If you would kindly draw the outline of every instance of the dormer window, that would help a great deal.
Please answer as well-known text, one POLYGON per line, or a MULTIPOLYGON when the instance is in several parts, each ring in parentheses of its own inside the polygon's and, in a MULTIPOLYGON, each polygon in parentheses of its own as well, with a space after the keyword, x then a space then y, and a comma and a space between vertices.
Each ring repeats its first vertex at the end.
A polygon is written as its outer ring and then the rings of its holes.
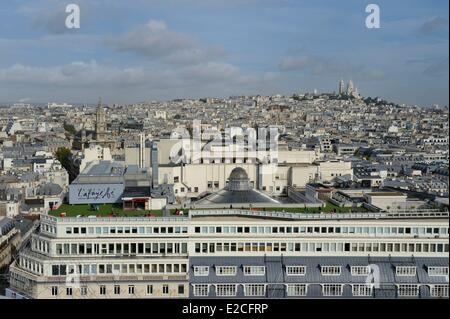
POLYGON ((416 276, 417 270, 418 269, 414 266, 397 266, 396 269, 396 275, 399 276, 416 276))
POLYGON ((216 275, 219 276, 235 276, 237 272, 237 267, 235 266, 216 266, 216 275))
POLYGON ((306 273, 306 266, 286 266, 286 275, 289 276, 304 276, 306 273))
POLYGON ((351 272, 352 276, 366 276, 370 274, 370 267, 368 266, 351 266, 351 272))
POLYGON ((427 269, 429 277, 430 276, 449 276, 449 267, 444 267, 432 266, 434 267, 428 267, 427 269))
POLYGON ((194 266, 194 276, 208 276, 209 274, 209 266, 194 266))
POLYGON ((341 275, 341 266, 323 266, 322 265, 321 270, 322 275, 327 276, 337 276, 341 275))
POLYGON ((261 276, 265 275, 265 270, 266 270, 264 266, 244 266, 243 269, 244 275, 249 276, 261 276))

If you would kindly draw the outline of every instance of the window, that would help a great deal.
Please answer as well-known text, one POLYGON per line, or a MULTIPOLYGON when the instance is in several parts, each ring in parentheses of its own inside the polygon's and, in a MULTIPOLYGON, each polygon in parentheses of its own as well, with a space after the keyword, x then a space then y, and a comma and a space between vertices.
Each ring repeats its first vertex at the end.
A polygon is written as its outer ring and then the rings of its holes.
POLYGON ((430 287, 430 291, 431 297, 438 298, 448 298, 449 296, 449 285, 447 284, 442 284, 438 285, 431 285, 430 287))
POLYGON ((135 293, 135 287, 134 285, 130 285, 129 287, 128 285, 128 294, 130 295, 134 295, 135 293))
POLYGON ((352 286, 352 292, 353 296, 358 297, 363 297, 372 296, 373 286, 371 285, 361 284, 357 284, 352 286))
POLYGON ((99 287, 100 295, 106 295, 106 286, 103 286, 103 285, 99 287))
POLYGON ((163 285, 162 289, 162 293, 166 295, 169 294, 169 286, 167 285, 163 285))
POLYGON ((302 276, 306 274, 306 266, 286 266, 286 274, 289 276, 302 276))
POLYGON ((199 297, 205 297, 209 295, 209 286, 206 284, 198 284, 193 286, 193 292, 194 296, 199 297))
POLYGON ((244 266, 243 271, 244 269, 244 275, 249 276, 261 276, 265 275, 265 267, 263 266, 244 266))
POLYGON ((184 295, 185 291, 185 286, 183 285, 178 285, 178 294, 180 295, 184 295))
POLYGON ((88 291, 88 290, 87 286, 84 286, 80 287, 80 293, 82 296, 86 296, 88 291))
POLYGON ((234 276, 236 275, 237 267, 235 266, 216 266, 216 275, 219 276, 234 276))
POLYGON ((232 284, 220 284, 216 285, 216 296, 221 297, 232 297, 236 296, 236 285, 232 284))
POLYGON ((58 287, 56 286, 52 286, 51 290, 52 292, 52 296, 57 296, 58 294, 58 287))
POLYGON ((342 296, 343 290, 343 285, 341 284, 326 284, 322 285, 322 290, 323 296, 342 296))
POLYGON ((153 293, 153 285, 147 285, 147 293, 148 295, 152 295, 153 293))
POLYGON ((416 274, 416 267, 414 266, 397 266, 396 269, 396 275, 399 276, 415 276, 416 274))
POLYGON ((407 284, 400 284, 402 285, 398 285, 398 296, 401 297, 417 297, 419 293, 419 285, 407 284))
POLYGON ((351 269, 351 274, 354 276, 366 276, 370 274, 370 267, 368 266, 352 266, 351 269))
POLYGON ((428 267, 428 275, 431 276, 448 276, 449 274, 449 267, 428 267))
POLYGON ((73 289, 71 287, 67 287, 66 290, 66 295, 68 296, 72 296, 73 294, 73 289))
POLYGON ((339 266, 323 266, 322 265, 321 270, 322 275, 333 276, 339 276, 341 273, 341 267, 339 266))
POLYGON ((197 276, 208 276, 209 274, 209 266, 194 266, 194 275, 197 276))
POLYGON ((121 291, 121 289, 119 285, 115 285, 114 288, 114 294, 116 295, 120 295, 121 291))
POLYGON ((245 296, 252 297, 264 297, 265 295, 266 286, 263 284, 246 284, 248 285, 244 285, 244 288, 245 296))
POLYGON ((295 297, 306 296, 307 294, 307 285, 305 284, 288 284, 286 290, 287 296, 290 297, 295 297))

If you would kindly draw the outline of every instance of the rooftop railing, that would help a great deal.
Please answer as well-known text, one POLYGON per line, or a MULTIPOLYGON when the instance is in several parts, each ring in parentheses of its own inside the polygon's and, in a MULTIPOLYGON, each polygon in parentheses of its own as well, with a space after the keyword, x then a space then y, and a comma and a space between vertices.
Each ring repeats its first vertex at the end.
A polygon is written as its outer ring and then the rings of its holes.
POLYGON ((256 211, 233 209, 212 209, 210 210, 189 210, 189 216, 153 217, 61 217, 55 217, 46 215, 42 215, 43 220, 55 223, 63 222, 86 223, 96 222, 109 223, 156 222, 179 222, 184 223, 189 221, 192 217, 225 216, 237 216, 297 220, 330 220, 353 219, 409 219, 414 218, 418 219, 423 218, 449 218, 449 212, 435 209, 399 210, 391 212, 381 211, 383 212, 366 212, 344 213, 294 213, 267 211, 256 211))
POLYGON ((449 212, 437 211, 432 210, 430 211, 422 210, 424 211, 404 212, 398 212, 392 213, 388 212, 370 213, 325 213, 315 214, 295 213, 273 212, 250 211, 246 210, 209 210, 205 211, 195 210, 191 210, 189 214, 191 217, 198 216, 206 217, 207 216, 240 216, 253 217, 298 220, 322 220, 345 219, 394 219, 401 218, 405 219, 410 218, 449 218, 449 212))
POLYGON ((190 219, 187 217, 183 217, 178 217, 58 217, 56 222, 80 222, 84 223, 95 222, 109 223, 132 222, 150 222, 148 221, 155 222, 186 222, 190 219))

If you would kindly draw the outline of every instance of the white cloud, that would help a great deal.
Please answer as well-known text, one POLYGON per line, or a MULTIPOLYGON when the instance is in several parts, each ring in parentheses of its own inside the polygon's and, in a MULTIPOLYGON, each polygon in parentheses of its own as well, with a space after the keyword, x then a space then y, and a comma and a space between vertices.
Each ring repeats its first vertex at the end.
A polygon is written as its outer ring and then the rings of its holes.
POLYGON ((211 62, 177 68, 158 68, 158 69, 139 67, 120 68, 113 66, 100 64, 93 60, 88 62, 73 62, 65 65, 48 67, 39 67, 20 64, 16 64, 7 68, 0 69, 0 83, 10 86, 21 85, 51 86, 76 88, 96 86, 105 87, 144 86, 154 88, 163 88, 190 87, 188 86, 219 84, 231 83, 242 78, 239 69, 229 64, 211 62))
POLYGON ((194 64, 223 58, 225 54, 223 48, 218 48, 203 46, 198 40, 187 34, 174 31, 168 28, 164 21, 151 20, 146 24, 119 36, 109 37, 105 42, 120 52, 131 52, 145 57, 150 60, 158 60, 170 64, 194 64))
POLYGON ((431 34, 438 32, 448 32, 449 30, 449 20, 445 18, 441 17, 435 17, 427 21, 420 27, 419 32, 426 35, 431 34))
POLYGON ((170 65, 149 67, 143 66, 122 68, 98 63, 94 60, 89 62, 80 61, 58 66, 42 67, 18 64, 5 68, 0 68, 0 95, 5 92, 20 99, 19 94, 23 94, 22 88, 26 88, 31 99, 42 98, 41 96, 51 96, 58 98, 68 97, 73 99, 80 97, 79 92, 84 92, 82 98, 94 101, 100 93, 106 98, 124 102, 134 101, 138 98, 151 99, 158 97, 167 97, 182 94, 178 97, 201 96, 225 96, 237 93, 257 92, 261 88, 271 87, 272 81, 278 76, 272 73, 260 74, 242 74, 238 68, 230 64, 217 62, 209 62, 186 66, 174 66, 170 65))
POLYGON ((140 68, 128 68, 122 69, 115 67, 111 67, 100 65, 94 60, 89 62, 73 62, 67 65, 47 67, 37 67, 20 64, 16 64, 8 68, 0 69, 0 83, 4 83, 5 85, 26 84, 46 86, 50 85, 55 86, 63 86, 84 87, 92 85, 129 85, 138 84, 144 78, 144 71, 140 68))
POLYGON ((75 3, 82 7, 82 15, 83 29, 88 16, 90 16, 89 1, 83 0, 79 0, 72 2, 57 0, 36 0, 32 2, 25 3, 18 7, 18 13, 24 16, 31 22, 31 26, 33 30, 43 31, 50 34, 79 33, 79 29, 70 29, 66 27, 65 22, 68 13, 65 12, 66 6, 70 3, 75 3))
POLYGON ((310 55, 298 55, 296 56, 288 56, 281 59, 279 66, 280 71, 284 72, 293 71, 302 71, 307 74, 314 76, 339 77, 345 76, 348 77, 358 77, 367 80, 378 80, 383 78, 384 76, 383 72, 366 66, 344 61, 334 58, 310 55))

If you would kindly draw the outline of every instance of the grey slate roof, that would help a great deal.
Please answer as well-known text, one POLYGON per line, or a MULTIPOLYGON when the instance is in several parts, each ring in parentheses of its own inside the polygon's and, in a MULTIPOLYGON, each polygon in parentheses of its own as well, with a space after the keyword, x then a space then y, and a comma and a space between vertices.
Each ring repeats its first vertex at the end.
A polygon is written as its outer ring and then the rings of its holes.
POLYGON ((36 194, 38 195, 55 196, 60 194, 64 191, 63 190, 60 185, 53 183, 48 183, 42 186, 37 189, 36 194))
POLYGON ((5 217, 4 217, 0 219, 0 236, 6 235, 8 233, 14 228, 14 222, 11 218, 5 217))
MULTIPOLYGON (((374 297, 385 298, 392 298, 396 296, 396 289, 395 284, 449 284, 445 276, 428 276, 427 267, 432 266, 449 267, 449 258, 440 258, 366 257, 235 257, 190 257, 190 278, 191 284, 258 284, 269 284, 267 291, 267 297, 276 298, 285 298, 285 285, 290 283, 309 284, 307 298, 317 298, 322 296, 321 284, 344 284, 344 292, 342 297, 352 297, 351 284, 366 284, 366 276, 355 276, 351 274, 351 266, 362 266, 375 265, 379 268, 380 287, 374 290, 374 297), (262 266, 266 265, 266 274, 262 276, 245 276, 243 272, 243 266, 262 266), (417 275, 410 277, 397 276, 395 267, 402 265, 408 266, 413 265, 417 267, 417 275), (306 266, 306 276, 286 276, 285 266, 299 265, 306 266), (215 272, 215 266, 223 266, 237 266, 236 276, 217 276, 215 272), (341 275, 335 276, 321 275, 321 266, 341 266, 341 275), (198 266, 209 266, 209 276, 194 276, 193 267, 198 266)), ((420 297, 429 297, 429 288, 422 287, 420 297)), ((237 297, 244 297, 242 287, 239 287, 237 297)), ((210 297, 215 297, 213 288, 210 297)))

